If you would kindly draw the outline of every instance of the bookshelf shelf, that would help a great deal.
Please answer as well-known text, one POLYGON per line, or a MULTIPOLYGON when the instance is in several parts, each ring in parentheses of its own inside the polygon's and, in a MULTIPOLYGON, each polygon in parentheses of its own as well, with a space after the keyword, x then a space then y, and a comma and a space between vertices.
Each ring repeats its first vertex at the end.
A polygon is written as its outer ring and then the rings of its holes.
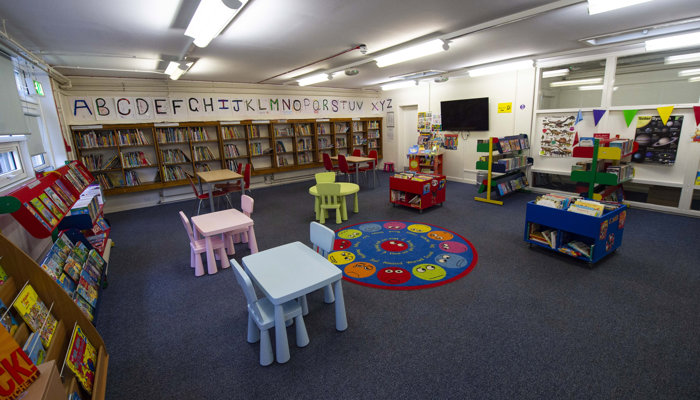
POLYGON ((476 151, 488 153, 488 156, 483 156, 476 164, 476 169, 488 171, 484 175, 480 174, 476 175, 479 186, 478 193, 486 193, 486 197, 475 196, 475 200, 503 206, 502 200, 496 200, 491 197, 492 192, 497 193, 500 197, 527 187, 526 169, 533 165, 533 158, 525 156, 524 152, 529 149, 529 140, 525 134, 499 138, 492 137, 485 141, 478 141, 476 151), (501 174, 495 177, 494 174, 501 174))
POLYGON ((419 209, 421 214, 423 209, 436 205, 441 205, 445 201, 446 193, 446 177, 442 175, 416 174, 396 174, 390 178, 390 201, 394 206, 399 205, 419 209))
POLYGON ((592 146, 575 146, 572 155, 579 158, 589 158, 591 162, 579 163, 573 167, 571 173, 571 180, 573 181, 587 184, 587 197, 596 200, 607 200, 622 201, 624 195, 620 186, 634 177, 634 169, 630 166, 631 155, 637 151, 638 144, 629 140, 621 140, 617 137, 613 139, 605 139, 595 138, 592 146), (586 170, 579 170, 574 168, 582 168, 586 170))

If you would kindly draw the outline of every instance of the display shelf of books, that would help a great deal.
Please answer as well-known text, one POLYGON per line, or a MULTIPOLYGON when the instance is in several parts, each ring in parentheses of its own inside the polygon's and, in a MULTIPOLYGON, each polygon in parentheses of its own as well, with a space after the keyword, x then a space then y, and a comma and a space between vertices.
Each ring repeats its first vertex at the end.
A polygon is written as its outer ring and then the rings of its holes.
POLYGON ((334 155, 335 144, 331 127, 331 123, 330 119, 315 119, 316 133, 317 151, 316 160, 322 160, 322 154, 327 153, 330 155, 334 155))
POLYGON ((272 121, 272 124, 274 147, 275 167, 280 168, 292 167, 296 165, 295 155, 296 151, 295 144, 295 129, 292 123, 291 123, 286 120, 279 120, 277 121, 272 121))
POLYGON ((367 154, 367 137, 366 122, 361 120, 360 118, 353 118, 351 122, 351 135, 352 145, 350 150, 351 154, 354 150, 359 149, 363 154, 367 154))
POLYGON ((188 128, 188 136, 190 140, 190 151, 194 171, 209 171, 213 169, 218 169, 222 168, 222 163, 221 159, 218 132, 218 125, 210 123, 206 124, 202 123, 183 124, 188 128))
POLYGON ((408 154, 409 164, 409 170, 422 173, 434 174, 441 175, 443 170, 443 155, 442 151, 434 152, 428 149, 425 153, 408 154))
POLYGON ((332 124, 333 130, 333 142, 335 145, 335 149, 334 156, 351 154, 352 141, 352 137, 350 134, 350 129, 351 119, 334 119, 332 124))
POLYGON ((492 193, 501 197, 513 192, 528 187, 526 172, 527 168, 533 165, 533 159, 525 154, 529 147, 529 141, 526 134, 520 134, 501 138, 491 137, 486 140, 479 140, 477 144, 477 151, 489 153, 485 156, 481 156, 476 165, 476 169, 487 172, 477 174, 478 193, 486 193, 486 197, 475 196, 475 200, 499 205, 503 204, 502 200, 496 200, 492 198, 492 193))
POLYGON ((0 233, 0 299, 3 304, 3 324, 18 345, 22 346, 33 364, 38 365, 54 361, 59 368, 66 390, 65 398, 69 393, 76 392, 79 399, 104 399, 105 395, 109 356, 106 350, 104 342, 94 326, 67 292, 29 256, 0 233), (83 358, 84 362, 82 368, 74 368, 77 353, 82 355, 82 348, 90 349, 90 354, 83 358), (72 339, 75 326, 80 326, 83 339, 82 343, 75 343, 72 339), (77 387, 70 383, 75 379, 80 383, 77 387))
POLYGON ((239 165, 245 164, 249 162, 248 153, 248 137, 249 125, 245 124, 240 121, 227 121, 221 123, 222 154, 223 154, 224 167, 234 171, 238 170, 239 165))
POLYGON ((296 120, 293 124, 295 135, 296 164, 302 167, 319 161, 320 159, 317 154, 314 137, 315 133, 314 120, 296 120))
POLYGON ((621 245, 626 219, 626 206, 615 202, 599 201, 557 194, 545 194, 527 204, 524 240, 531 245, 536 245, 586 261, 590 264, 597 262, 607 255, 613 252, 621 245))
POLYGON ((273 165, 274 151, 272 142, 273 138, 271 135, 272 130, 270 121, 260 120, 253 120, 250 126, 249 151, 252 170, 259 174, 273 170, 273 165))
POLYGON ((443 175, 436 175, 422 174, 409 171, 408 172, 398 173, 390 178, 390 201, 394 206, 401 205, 413 208, 419 209, 421 213, 423 209, 436 205, 440 205, 445 201, 446 193, 445 189, 446 183, 446 177, 443 175))
POLYGON ((161 123, 155 124, 155 136, 160 158, 161 183, 166 184, 177 185, 187 183, 186 173, 192 174, 193 169, 190 148, 190 137, 187 127, 182 127, 177 123, 161 123))
MULTIPOLYGON (((363 118, 366 124, 366 142, 367 140, 366 148, 364 154, 369 154, 369 151, 376 150, 378 154, 378 158, 382 158, 383 154, 382 135, 382 122, 381 118, 363 118)), ((443 174, 440 170, 439 174, 443 174)))
POLYGON ((571 180, 577 182, 584 183, 588 199, 623 201, 624 196, 621 185, 634 177, 634 169, 630 163, 631 157, 637 150, 638 144, 632 140, 616 138, 612 139, 590 138, 581 138, 578 146, 573 147, 573 156, 580 158, 589 158, 590 160, 578 162, 572 167, 571 180))

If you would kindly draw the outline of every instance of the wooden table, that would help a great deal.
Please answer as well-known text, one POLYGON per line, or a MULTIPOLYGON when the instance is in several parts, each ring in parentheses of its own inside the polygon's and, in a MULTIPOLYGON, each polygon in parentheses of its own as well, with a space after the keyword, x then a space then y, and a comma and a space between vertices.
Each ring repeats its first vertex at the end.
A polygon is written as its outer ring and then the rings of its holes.
POLYGON ((348 326, 342 288, 342 273, 337 267, 325 258, 300 242, 293 242, 243 257, 242 261, 250 277, 260 288, 274 306, 275 314, 275 324, 276 358, 279 363, 287 362, 290 358, 283 306, 285 302, 298 298, 328 285, 333 284, 335 295, 335 310, 336 330, 341 331, 346 330, 348 326))
MULTIPOLYGON (((374 162, 375 160, 374 158, 368 157, 351 156, 347 155, 345 157, 348 164, 358 164, 356 167, 356 183, 359 184, 359 164, 365 162, 374 162)), ((337 161, 339 156, 331 156, 331 160, 337 161)), ((376 186, 376 174, 373 177, 373 182, 376 186)), ((374 166, 376 172, 376 162, 374 166)))
POLYGON ((241 195, 245 194, 244 176, 228 169, 217 170, 196 172, 196 174, 200 181, 208 184, 208 189, 211 213, 215 211, 213 197, 213 187, 216 182, 222 182, 234 180, 239 180, 241 189, 241 195))
MULTIPOLYGON (((341 208, 342 220, 348 220, 346 201, 345 196, 349 195, 354 194, 354 202, 353 213, 359 213, 358 195, 359 189, 359 185, 353 183, 339 182, 337 183, 340 184, 340 196, 344 197, 342 198, 341 208)), ((309 190, 309 194, 315 196, 315 203, 314 208, 315 212, 316 220, 320 220, 320 201, 317 190, 317 188, 314 184, 309 190)))
MULTIPOLYGON (((191 218, 197 232, 203 236, 205 240, 208 273, 213 274, 217 272, 215 258, 212 246, 212 237, 216 235, 223 234, 236 230, 247 228, 248 232, 248 243, 251 253, 257 253, 258 250, 254 230, 254 223, 252 219, 236 209, 227 209, 220 211, 199 215, 191 218)), ((223 268, 229 268, 228 260, 220 260, 223 268)))

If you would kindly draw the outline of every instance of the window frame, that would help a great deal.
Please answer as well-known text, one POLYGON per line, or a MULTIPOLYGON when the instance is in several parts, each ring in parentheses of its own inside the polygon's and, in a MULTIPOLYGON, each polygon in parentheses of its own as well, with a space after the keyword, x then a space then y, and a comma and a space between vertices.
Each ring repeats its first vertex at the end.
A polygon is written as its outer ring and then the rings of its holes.
POLYGON ((32 177, 29 171, 33 171, 31 165, 31 161, 26 148, 26 137, 23 135, 11 135, 9 136, 0 136, 0 153, 9 152, 16 152, 15 156, 15 160, 19 162, 19 169, 11 172, 0 174, 0 193, 4 193, 17 186, 23 184, 32 177))

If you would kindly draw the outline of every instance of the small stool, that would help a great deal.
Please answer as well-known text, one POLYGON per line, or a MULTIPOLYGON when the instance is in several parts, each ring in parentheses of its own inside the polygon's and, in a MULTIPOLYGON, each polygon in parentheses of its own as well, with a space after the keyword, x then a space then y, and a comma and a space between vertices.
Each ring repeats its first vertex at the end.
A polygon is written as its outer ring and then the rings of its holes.
POLYGON ((384 162, 383 170, 386 172, 394 172, 394 163, 392 162, 384 162))

